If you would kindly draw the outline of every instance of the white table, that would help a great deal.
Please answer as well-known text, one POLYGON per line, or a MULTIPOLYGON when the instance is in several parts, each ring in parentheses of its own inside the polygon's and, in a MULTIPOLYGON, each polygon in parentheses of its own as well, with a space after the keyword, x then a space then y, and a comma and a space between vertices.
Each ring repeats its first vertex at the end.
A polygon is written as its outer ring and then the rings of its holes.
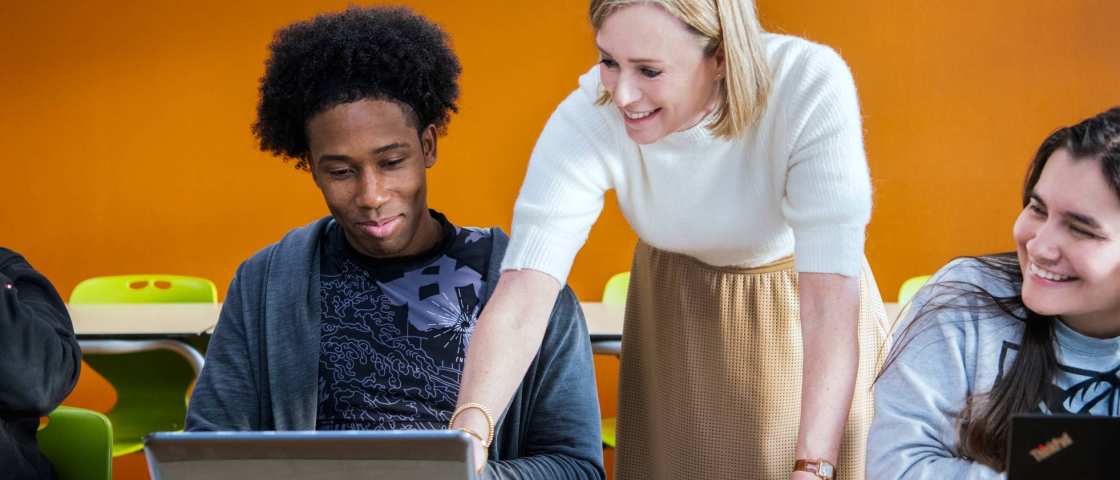
MULTIPOLYGON (((76 334, 86 338, 135 337, 160 338, 197 336, 211 333, 218 320, 221 304, 196 304, 138 304, 70 305, 69 309, 76 334)), ((581 302, 587 322, 589 333, 594 341, 621 340, 624 312, 624 307, 594 302, 581 302)), ((887 303, 886 307, 889 322, 893 323, 899 312, 899 304, 887 303)))
POLYGON ((169 337, 203 335, 211 333, 218 320, 222 304, 192 303, 182 304, 85 304, 68 306, 75 333, 81 337, 169 337))
MULTIPOLYGON (((202 355, 183 340, 211 334, 219 319, 222 304, 190 303, 176 304, 77 304, 68 306, 75 332, 81 340, 83 350, 92 353, 125 353, 155 346, 175 351, 188 359, 198 371, 202 365, 202 355)), ((616 354, 620 349, 624 310, 621 306, 598 303, 582 303, 589 331, 596 353, 616 354)))
MULTIPOLYGON (((70 305, 69 310, 76 334, 83 337, 169 337, 203 335, 211 333, 218 320, 222 304, 194 304, 92 304, 70 305)), ((596 303, 583 303, 582 306, 586 316, 590 335, 597 338, 620 337, 622 331, 623 307, 596 303)))

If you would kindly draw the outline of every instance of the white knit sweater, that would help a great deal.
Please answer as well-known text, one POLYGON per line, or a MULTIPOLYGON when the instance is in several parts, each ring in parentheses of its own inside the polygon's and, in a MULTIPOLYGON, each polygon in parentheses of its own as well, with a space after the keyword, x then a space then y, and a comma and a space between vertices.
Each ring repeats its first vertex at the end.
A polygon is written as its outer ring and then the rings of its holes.
POLYGON ((580 77, 579 87, 558 106, 537 141, 515 209, 511 240, 501 268, 540 270, 563 282, 603 206, 604 193, 614 188, 621 210, 640 238, 654 248, 685 254, 714 266, 760 266, 795 253, 797 271, 858 275, 863 265, 864 230, 870 218, 871 192, 854 81, 845 63, 833 49, 795 37, 764 33, 763 40, 773 75, 773 88, 760 122, 733 140, 717 139, 701 124, 648 145, 638 145, 626 135, 624 121, 614 104, 595 106, 601 88, 598 65, 580 77))

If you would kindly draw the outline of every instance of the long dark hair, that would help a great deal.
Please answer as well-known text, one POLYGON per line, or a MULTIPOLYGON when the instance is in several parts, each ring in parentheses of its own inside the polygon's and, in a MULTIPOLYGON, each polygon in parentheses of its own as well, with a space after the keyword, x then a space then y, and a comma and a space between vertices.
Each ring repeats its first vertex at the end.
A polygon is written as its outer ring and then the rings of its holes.
MULTIPOLYGON (((914 329, 932 328, 936 312, 966 309, 977 313, 980 320, 997 316, 1009 316, 1023 320, 1025 327, 1019 350, 1012 364, 994 384, 990 392, 971 395, 963 409, 959 427, 958 455, 1003 471, 1007 468, 1005 464, 1011 415, 1037 410, 1058 369, 1054 332, 1056 317, 1037 314, 1025 306, 1021 298, 1022 272, 1016 252, 970 257, 970 268, 976 267, 984 281, 976 283, 953 281, 939 282, 924 293, 930 296, 914 314, 914 320, 899 334, 899 343, 893 348, 883 368, 883 372, 896 360, 916 333, 914 329)), ((1074 125, 1057 130, 1042 143, 1030 165, 1024 184, 1022 202, 1025 208, 1048 160, 1057 149, 1066 149, 1075 160, 1096 159, 1101 162, 1102 172, 1114 191, 1120 196, 1120 107, 1116 107, 1074 125)))

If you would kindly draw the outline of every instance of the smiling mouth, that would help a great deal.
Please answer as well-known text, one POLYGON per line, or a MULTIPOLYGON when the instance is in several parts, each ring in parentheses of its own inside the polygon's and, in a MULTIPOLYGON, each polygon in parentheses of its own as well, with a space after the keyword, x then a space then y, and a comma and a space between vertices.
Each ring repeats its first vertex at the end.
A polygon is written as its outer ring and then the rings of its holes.
POLYGON ((402 217, 401 215, 391 217, 367 222, 362 222, 358 224, 361 229, 371 236, 378 238, 383 238, 387 237, 394 232, 402 217))
POLYGON ((1054 282, 1069 282, 1077 279, 1077 277, 1058 274, 1044 269, 1040 267, 1033 262, 1028 263, 1028 269, 1029 273, 1042 279, 1054 282))
POLYGON ((660 108, 652 110, 643 112, 631 112, 624 110, 622 110, 623 115, 628 121, 633 122, 639 121, 648 118, 653 115, 659 112, 660 108))

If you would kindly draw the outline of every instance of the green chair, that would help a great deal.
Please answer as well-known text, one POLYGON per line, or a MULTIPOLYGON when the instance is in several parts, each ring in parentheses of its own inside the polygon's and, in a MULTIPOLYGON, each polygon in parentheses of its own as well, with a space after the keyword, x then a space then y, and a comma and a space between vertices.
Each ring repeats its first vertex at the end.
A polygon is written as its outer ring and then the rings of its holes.
MULTIPOLYGON (((117 391, 117 402, 107 414, 114 428, 113 457, 142 450, 144 435, 155 431, 182 431, 189 391, 202 368, 204 360, 200 352, 183 341, 166 339, 130 340, 94 340, 84 339, 80 341, 84 361, 105 378, 117 391)), ((70 304, 141 303, 217 303, 217 291, 213 283, 206 279, 171 275, 123 275, 90 278, 79 283, 70 296, 70 304)))
POLYGON ((904 281, 900 288, 898 296, 898 304, 899 308, 896 317, 891 322, 897 322, 906 317, 910 306, 910 302, 916 294, 929 280, 932 276, 927 275, 921 276, 913 277, 904 281))
POLYGON ((903 282, 898 293, 898 303, 903 305, 907 304, 920 289, 930 280, 931 276, 929 275, 924 275, 910 278, 903 282))
POLYGON ((40 449, 53 465, 60 480, 111 480, 113 435, 111 421, 103 414, 89 410, 61 405, 49 415, 49 423, 37 433, 37 439, 40 449))
POLYGON ((604 417, 601 421, 602 442, 604 446, 611 448, 616 448, 617 443, 616 438, 616 427, 617 417, 604 417))
POLYGON ((70 296, 70 303, 83 304, 157 303, 217 303, 217 290, 213 282, 202 278, 172 275, 121 275, 97 277, 84 280, 77 285, 70 296))
POLYGON ((623 272, 614 275, 609 279, 604 288, 602 299, 602 303, 607 304, 625 306, 628 292, 628 288, 630 280, 630 272, 623 272))
MULTIPOLYGON (((602 304, 625 306, 627 297, 630 278, 630 272, 622 272, 612 276, 605 285, 602 298, 602 304)), ((602 419, 601 427, 602 433, 602 444, 613 449, 616 445, 616 417, 608 417, 602 419)), ((621 356, 621 341, 603 341, 594 343, 593 348, 594 354, 603 354, 621 356)))

